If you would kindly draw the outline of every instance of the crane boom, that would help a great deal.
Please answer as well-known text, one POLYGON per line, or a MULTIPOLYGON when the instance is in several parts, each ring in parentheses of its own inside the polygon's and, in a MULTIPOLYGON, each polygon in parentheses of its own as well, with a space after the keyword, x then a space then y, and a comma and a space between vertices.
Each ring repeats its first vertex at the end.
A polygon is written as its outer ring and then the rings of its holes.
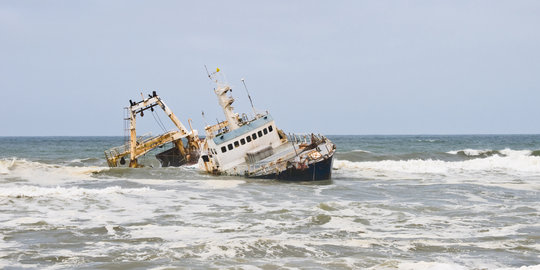
POLYGON ((188 131, 182 123, 157 94, 153 90, 153 94, 139 102, 134 102, 130 100, 129 113, 129 128, 130 138, 128 144, 123 146, 112 148, 106 151, 105 154, 109 167, 118 167, 118 161, 125 163, 125 157, 129 155, 129 167, 135 168, 140 166, 137 159, 151 150, 170 142, 173 142, 178 151, 181 158, 187 162, 196 161, 198 157, 199 143, 198 135, 196 130, 188 131), (155 106, 159 106, 171 120, 178 129, 178 131, 170 131, 160 135, 142 141, 137 140, 136 123, 136 118, 137 114, 144 115, 144 111, 149 109, 153 111, 155 106), (184 147, 182 139, 187 138, 188 144, 184 147))

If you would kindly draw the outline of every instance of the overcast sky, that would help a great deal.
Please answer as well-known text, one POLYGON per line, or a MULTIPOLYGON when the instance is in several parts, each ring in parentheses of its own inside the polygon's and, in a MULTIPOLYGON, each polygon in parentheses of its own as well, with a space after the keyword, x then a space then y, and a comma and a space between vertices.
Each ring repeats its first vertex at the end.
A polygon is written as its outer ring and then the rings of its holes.
MULTIPOLYGON (((129 99, 135 100, 155 90, 186 125, 189 117, 201 134, 205 123, 200 114, 204 110, 208 124, 224 119, 203 66, 213 70, 219 66, 233 87, 237 112, 250 113, 249 103, 240 79, 244 77, 258 111, 270 111, 279 127, 288 132, 318 132, 328 134, 421 134, 540 133, 540 1, 18 1, 2 0, 0 4, 0 93, 3 101, 0 106, 0 136, 75 135, 123 135, 123 110, 129 99)), ((141 128, 156 133, 160 130, 151 113, 140 119, 141 128)), ((169 123, 162 113, 161 121, 169 123)))

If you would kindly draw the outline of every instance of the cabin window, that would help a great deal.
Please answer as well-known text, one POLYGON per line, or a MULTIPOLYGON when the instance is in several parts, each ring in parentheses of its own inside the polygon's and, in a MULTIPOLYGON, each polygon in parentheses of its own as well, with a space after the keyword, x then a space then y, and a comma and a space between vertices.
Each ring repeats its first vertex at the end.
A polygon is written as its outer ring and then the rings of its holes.
POLYGON ((263 136, 262 131, 258 131, 258 136, 261 137, 263 136))
POLYGON ((267 128, 264 128, 263 131, 264 134, 266 135, 268 133, 267 128))
POLYGON ((233 145, 231 144, 228 145, 228 150, 232 150, 233 149, 233 145))
POLYGON ((246 138, 247 142, 251 142, 252 138, 251 140, 251 136, 247 136, 246 138))
POLYGON ((223 153, 225 153, 227 151, 225 146, 221 147, 222 154, 223 153))
POLYGON ((254 134, 253 132, 252 137, 253 140, 257 139, 257 136, 255 132, 254 134))
POLYGON ((268 128, 269 132, 272 132, 273 131, 273 127, 270 125, 268 128))
POLYGON ((234 143, 235 148, 238 147, 239 147, 239 143, 240 142, 236 141, 234 143))
POLYGON ((243 137, 240 141, 241 145, 245 145, 246 142, 244 138, 243 137))

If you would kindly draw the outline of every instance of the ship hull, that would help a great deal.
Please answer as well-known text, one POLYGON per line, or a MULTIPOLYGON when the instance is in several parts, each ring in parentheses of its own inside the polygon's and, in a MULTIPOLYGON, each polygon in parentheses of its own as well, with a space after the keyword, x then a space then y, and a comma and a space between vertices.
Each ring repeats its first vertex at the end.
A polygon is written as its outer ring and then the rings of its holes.
POLYGON ((294 167, 294 166, 278 173, 273 173, 265 175, 248 176, 248 178, 269 179, 279 180, 286 181, 318 181, 327 180, 331 179, 333 159, 333 154, 332 156, 317 162, 308 165, 307 168, 301 169, 294 167))

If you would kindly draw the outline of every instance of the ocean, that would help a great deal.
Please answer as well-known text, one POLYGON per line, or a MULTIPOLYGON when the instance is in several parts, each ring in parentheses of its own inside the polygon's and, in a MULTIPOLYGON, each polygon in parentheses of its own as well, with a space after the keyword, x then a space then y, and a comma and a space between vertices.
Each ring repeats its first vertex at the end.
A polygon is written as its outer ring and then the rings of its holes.
POLYGON ((107 167, 103 151, 123 143, 123 137, 0 137, 0 268, 7 269, 374 269, 540 269, 540 135, 460 135, 382 136, 328 136, 337 146, 331 181, 311 183, 290 183, 225 176, 212 176, 201 173, 193 166, 177 168, 160 168, 151 153, 142 160, 150 166, 137 169, 107 167))

